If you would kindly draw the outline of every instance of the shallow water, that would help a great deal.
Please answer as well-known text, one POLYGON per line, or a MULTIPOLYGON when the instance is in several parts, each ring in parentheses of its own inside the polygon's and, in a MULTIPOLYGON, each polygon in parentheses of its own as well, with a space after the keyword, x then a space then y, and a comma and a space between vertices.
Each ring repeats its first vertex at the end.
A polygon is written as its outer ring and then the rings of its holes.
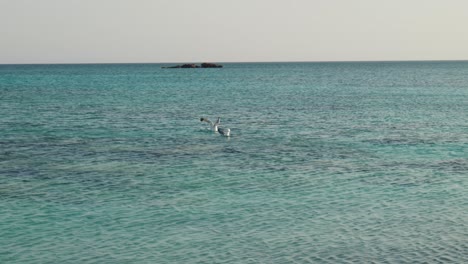
POLYGON ((375 62, 371 63, 269 63, 225 64, 223 69, 164 69, 158 64, 68 65, 0 65, 0 263, 373 263, 463 263, 468 262, 468 82, 468 62, 375 62), (232 136, 227 138, 211 132, 206 124, 199 121, 202 116, 214 120, 220 115, 223 125, 231 129, 232 136))

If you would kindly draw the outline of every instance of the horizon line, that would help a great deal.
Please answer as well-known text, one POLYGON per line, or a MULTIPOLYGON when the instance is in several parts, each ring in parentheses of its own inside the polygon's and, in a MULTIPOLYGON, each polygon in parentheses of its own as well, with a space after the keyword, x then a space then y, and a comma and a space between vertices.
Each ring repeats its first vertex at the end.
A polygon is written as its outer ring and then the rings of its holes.
MULTIPOLYGON (((429 59, 425 60, 423 59, 421 60, 326 60, 308 61, 304 60, 278 61, 226 61, 214 62, 215 63, 237 64, 260 63, 321 63, 364 63, 399 62, 468 62, 468 59, 429 59)), ((204 62, 212 63, 214 61, 191 62, 183 62, 178 61, 174 62, 52 62, 48 63, 44 62, 20 63, 0 63, 0 65, 99 65, 122 64, 187 64, 206 63, 204 62)))

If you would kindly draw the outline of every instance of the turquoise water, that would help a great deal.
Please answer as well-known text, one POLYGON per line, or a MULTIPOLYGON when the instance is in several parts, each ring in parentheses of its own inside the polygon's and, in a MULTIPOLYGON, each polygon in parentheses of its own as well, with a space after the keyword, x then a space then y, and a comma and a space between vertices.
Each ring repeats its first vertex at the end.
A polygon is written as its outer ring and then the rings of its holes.
POLYGON ((375 62, 371 63, 271 63, 225 64, 223 69, 162 69, 160 64, 67 65, 0 65, 0 263, 468 263, 468 62, 375 62), (223 125, 231 129, 231 138, 224 137, 209 130, 208 124, 199 122, 201 116, 214 120, 220 115, 223 125))

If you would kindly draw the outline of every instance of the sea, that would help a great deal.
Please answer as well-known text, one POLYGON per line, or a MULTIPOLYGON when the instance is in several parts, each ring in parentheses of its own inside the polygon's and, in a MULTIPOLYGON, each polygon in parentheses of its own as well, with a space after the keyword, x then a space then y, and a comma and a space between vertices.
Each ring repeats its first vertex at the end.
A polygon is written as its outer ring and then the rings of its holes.
POLYGON ((202 69, 162 69, 175 64, 104 64, 0 65, 0 263, 252 263, 468 263, 468 61, 413 61, 409 62, 222 63, 224 68, 202 69), (213 131, 208 123, 199 121, 202 117, 214 121, 220 116, 222 127, 231 129, 231 135, 227 137, 213 131))

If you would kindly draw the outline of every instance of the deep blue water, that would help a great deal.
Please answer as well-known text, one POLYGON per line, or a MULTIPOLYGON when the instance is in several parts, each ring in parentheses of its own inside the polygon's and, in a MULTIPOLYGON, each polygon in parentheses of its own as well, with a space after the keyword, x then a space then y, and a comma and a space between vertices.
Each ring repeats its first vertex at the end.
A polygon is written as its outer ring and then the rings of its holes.
POLYGON ((352 63, 263 63, 225 64, 223 69, 162 69, 160 64, 45 65, 0 65, 0 263, 468 263, 468 62, 356 62, 352 63), (231 138, 224 137, 209 130, 209 125, 200 122, 200 116, 215 120, 219 115, 223 126, 231 129, 231 138))

